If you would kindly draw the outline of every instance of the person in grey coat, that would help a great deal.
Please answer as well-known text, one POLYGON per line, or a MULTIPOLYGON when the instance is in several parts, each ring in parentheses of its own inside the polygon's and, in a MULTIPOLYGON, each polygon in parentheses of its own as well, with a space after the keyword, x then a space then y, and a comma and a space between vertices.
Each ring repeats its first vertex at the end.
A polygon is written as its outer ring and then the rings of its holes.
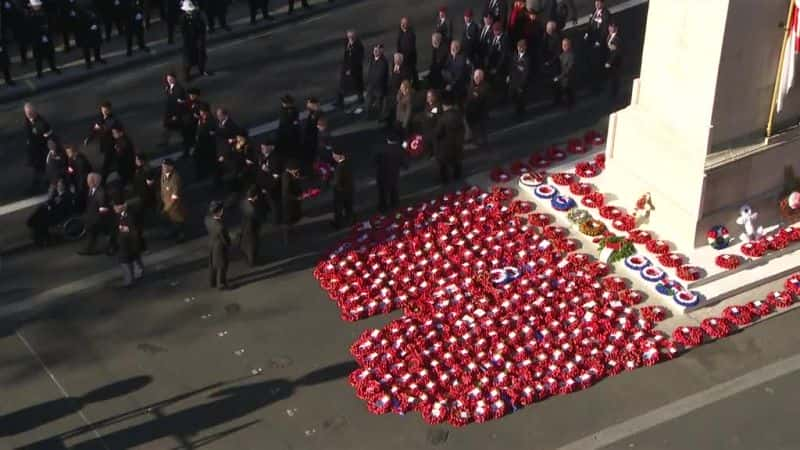
POLYGON ((569 38, 562 39, 562 52, 559 57, 560 71, 558 75, 553 78, 554 96, 553 106, 561 104, 562 98, 565 98, 567 107, 570 109, 574 106, 575 98, 574 90, 575 58, 572 49, 572 44, 569 38))
POLYGON ((229 249, 231 245, 231 238, 223 219, 224 212, 223 203, 216 201, 212 201, 209 207, 209 212, 205 219, 205 226, 208 234, 209 244, 209 279, 210 287, 222 290, 227 289, 227 273, 229 261, 229 249))

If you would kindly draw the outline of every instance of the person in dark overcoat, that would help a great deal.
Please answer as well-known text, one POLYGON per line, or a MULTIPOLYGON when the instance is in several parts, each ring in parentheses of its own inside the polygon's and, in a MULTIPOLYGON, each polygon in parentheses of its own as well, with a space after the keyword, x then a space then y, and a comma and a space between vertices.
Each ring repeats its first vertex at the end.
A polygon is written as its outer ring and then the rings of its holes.
POLYGON ((286 94, 280 98, 280 105, 279 120, 275 144, 275 151, 278 164, 282 164, 291 159, 296 161, 301 150, 302 140, 302 135, 299 114, 293 96, 286 94))
POLYGON ((116 215, 116 240, 118 248, 117 252, 123 277, 123 287, 130 287, 135 280, 139 280, 143 275, 144 267, 143 269, 142 255, 143 249, 142 234, 138 227, 136 216, 135 207, 128 204, 120 192, 113 197, 113 209, 116 215))
POLYGON ((132 141, 124 129, 121 124, 117 124, 112 127, 112 135, 114 139, 114 150, 115 154, 114 159, 114 170, 119 177, 120 185, 123 189, 132 181, 135 170, 135 149, 132 141))
POLYGON ((202 76, 207 76, 206 65, 207 56, 206 53, 206 25, 193 3, 187 0, 185 0, 182 6, 184 13, 182 20, 181 27, 183 42, 183 68, 185 80, 187 81, 191 80, 191 69, 196 66, 202 76))
POLYGON ((19 50, 21 64, 26 64, 28 60, 28 52, 31 37, 27 27, 25 10, 12 0, 2 0, 2 14, 0 14, 0 29, 4 33, 10 33, 19 50))
POLYGON ((75 213, 75 195, 68 188, 63 179, 59 179, 55 184, 48 194, 48 198, 46 202, 38 206, 34 212, 27 221, 26 225, 30 228, 34 244, 40 247, 46 246, 50 244, 53 238, 48 230, 52 227, 62 223, 75 213))
POLYGON ((88 144, 96 138, 99 142, 99 151, 103 158, 102 168, 100 173, 104 181, 108 176, 116 164, 115 157, 114 140, 111 129, 116 126, 121 126, 121 122, 117 120, 112 111, 112 106, 110 102, 105 101, 100 104, 100 113, 93 123, 88 135, 84 140, 84 146, 88 146, 88 144))
POLYGON ((410 24, 408 17, 402 17, 400 23, 396 45, 397 52, 403 55, 403 59, 412 76, 411 80, 415 87, 418 82, 417 60, 416 35, 410 24))
POLYGON ((167 28, 167 34, 168 44, 174 44, 174 39, 175 29, 179 23, 181 16, 181 8, 182 4, 181 0, 162 0, 166 4, 164 6, 165 20, 167 28))
POLYGON ((229 262, 229 251, 231 244, 231 240, 229 232, 224 220, 224 207, 222 202, 212 201, 209 207, 209 211, 204 221, 205 226, 208 236, 209 248, 209 284, 211 288, 217 288, 220 290, 224 290, 228 288, 227 281, 227 274, 229 262))
POLYGON ((621 82, 622 56, 621 41, 618 30, 618 25, 614 23, 609 25, 609 36, 606 43, 608 51, 608 58, 604 65, 609 86, 609 95, 612 102, 617 100, 620 88, 621 82))
POLYGON ((388 89, 389 66, 384 54, 383 46, 380 44, 374 47, 372 51, 372 57, 370 58, 367 75, 366 92, 366 115, 367 119, 374 119, 377 115, 379 118, 383 111, 388 89))
POLYGON ((77 212, 83 213, 86 204, 86 200, 88 192, 87 179, 88 174, 93 171, 91 164, 85 155, 78 151, 78 149, 71 145, 65 146, 66 160, 66 176, 65 181, 70 191, 75 194, 76 206, 77 212))
POLYGON ((446 92, 453 96, 453 100, 460 105, 465 97, 470 75, 470 71, 467 59, 462 51, 460 41, 455 40, 450 42, 449 51, 442 74, 444 81, 444 87, 446 92))
POLYGON ((252 267, 258 265, 258 259, 260 243, 260 232, 264 214, 264 207, 260 190, 257 186, 253 185, 248 190, 245 197, 241 200, 239 205, 242 216, 241 232, 239 244, 242 251, 248 264, 252 267))
POLYGON ((147 246, 144 238, 143 233, 148 215, 155 216, 157 205, 157 198, 159 189, 157 185, 157 177, 151 170, 145 156, 137 153, 135 157, 135 171, 133 177, 133 195, 136 201, 135 216, 137 229, 141 236, 142 251, 146 251, 147 246))
POLYGON ((489 109, 489 86, 485 80, 485 76, 482 69, 476 69, 473 73, 472 80, 468 89, 467 96, 465 102, 465 117, 469 130, 470 139, 476 142, 478 146, 485 148, 488 144, 488 134, 487 125, 489 109))
POLYGON ((127 56, 132 56, 133 42, 135 37, 139 51, 150 53, 150 48, 146 45, 144 37, 145 27, 145 12, 143 0, 131 0, 130 7, 126 14, 126 32, 127 56))
POLYGON ((567 108, 571 110, 575 102, 574 81, 575 83, 575 57, 572 48, 572 44, 570 38, 562 38, 562 52, 559 56, 559 74, 553 78, 553 86, 554 94, 553 105, 556 106, 560 104, 563 98, 565 99, 567 108))
POLYGON ((437 17, 434 29, 434 32, 441 34, 444 45, 448 46, 450 41, 454 38, 453 32, 453 28, 451 20, 447 17, 447 8, 443 6, 439 8, 437 17))
POLYGON ((436 156, 435 150, 438 144, 436 135, 436 131, 438 120, 442 112, 442 109, 439 94, 434 89, 430 89, 426 92, 425 107, 421 117, 421 127, 425 153, 430 157, 436 156))
POLYGON ((344 97, 355 93, 358 97, 358 103, 363 103, 364 99, 364 91, 363 64, 365 55, 363 44, 354 30, 347 30, 346 35, 344 53, 340 71, 340 79, 339 90, 337 98, 337 107, 344 107, 344 97))
MULTIPOLYGON (((161 147, 168 147, 171 134, 182 131, 183 123, 183 118, 185 111, 186 92, 177 80, 175 73, 169 72, 164 75, 164 112, 162 122, 163 130, 160 143, 161 147)), ((188 156, 188 152, 184 152, 184 156, 188 156)))
POLYGON ((200 109, 198 112, 198 120, 195 128, 194 153, 194 158, 197 178, 202 180, 214 173, 214 169, 217 163, 218 154, 217 149, 217 136, 216 138, 217 126, 216 122, 211 117, 210 112, 206 109, 200 109))
POLYGON ((185 90, 186 95, 180 109, 180 129, 182 140, 183 154, 187 156, 191 155, 196 143, 197 125, 199 118, 200 110, 210 111, 210 105, 205 101, 200 98, 200 89, 191 87, 185 90))
POLYGON ((84 225, 86 230, 87 240, 85 249, 78 254, 83 255, 96 255, 95 245, 100 234, 105 234, 109 235, 109 245, 106 253, 110 253, 113 249, 113 239, 111 238, 114 234, 111 229, 112 225, 112 213, 105 191, 101 185, 102 178, 99 174, 92 172, 87 177, 88 194, 86 204, 86 209, 84 215, 84 225))
POLYGON ((399 203, 399 195, 398 186, 400 170, 408 167, 405 152, 400 146, 386 145, 375 155, 376 178, 376 182, 378 193, 378 211, 384 214, 397 208, 399 203))
POLYGON ((63 179, 66 173, 66 158, 63 149, 54 134, 47 141, 48 152, 46 156, 46 162, 45 175, 49 190, 52 190, 57 182, 63 179))
POLYGON ((6 86, 12 86, 16 84, 13 80, 10 71, 10 59, 8 46, 5 38, 0 31, 0 71, 2 71, 6 86))
POLYGON ((483 16, 489 15, 492 17, 494 22, 499 22, 504 24, 507 19, 509 14, 509 10, 507 0, 485 0, 485 5, 483 11, 483 16))
POLYGON ((24 122, 26 138, 27 158, 28 166, 33 169, 33 175, 31 185, 31 191, 35 191, 39 189, 42 182, 46 166, 46 156, 48 151, 47 144, 47 140, 53 133, 52 129, 46 119, 39 114, 31 103, 26 103, 23 108, 24 114, 24 122))
POLYGON ((61 33, 65 54, 71 50, 71 38, 75 38, 76 44, 78 41, 78 34, 80 30, 83 12, 77 0, 64 0, 58 3, 58 27, 61 33))
POLYGON ((560 66, 559 57, 561 53, 562 40, 562 36, 558 29, 558 24, 554 21, 549 21, 546 25, 541 47, 540 49, 541 53, 539 60, 541 61, 541 73, 545 79, 551 79, 560 73, 560 66))
POLYGON ((389 76, 388 88, 385 102, 384 118, 386 130, 389 132, 394 125, 397 102, 397 95, 403 81, 408 80, 414 83, 414 76, 411 69, 406 62, 402 53, 396 52, 393 58, 393 64, 390 71, 389 76))
POLYGON ((585 40, 589 46, 589 65, 591 76, 591 82, 592 88, 595 92, 599 92, 602 87, 604 79, 605 71, 604 65, 607 60, 608 49, 607 44, 609 32, 609 26, 611 22, 611 13, 605 5, 605 0, 594 0, 594 6, 595 8, 589 21, 588 29, 584 36, 585 40))
POLYGON ((480 37, 481 31, 480 27, 473 19, 473 12, 471 8, 466 8, 464 15, 464 28, 461 38, 462 50, 467 59, 469 64, 475 67, 480 67, 480 37))
POLYGON ((258 169, 256 173, 255 184, 259 189, 262 202, 269 211, 271 216, 271 221, 273 225, 279 225, 281 222, 281 165, 276 162, 275 147, 272 143, 262 143, 260 146, 260 152, 258 164, 258 169))
POLYGON ((527 102, 528 88, 531 77, 531 61, 527 51, 527 43, 525 39, 520 39, 517 44, 517 50, 511 60, 509 79, 509 96, 514 104, 515 116, 518 120, 522 118, 525 112, 525 107, 527 102))
POLYGON ((431 57, 428 76, 428 88, 440 90, 444 87, 443 71, 447 61, 449 49, 445 44, 442 35, 437 32, 431 35, 431 57))
POLYGON ((454 102, 450 96, 445 96, 443 103, 443 112, 437 123, 436 134, 438 141, 436 152, 436 157, 439 168, 440 179, 443 184, 449 183, 450 178, 450 171, 456 180, 461 179, 463 152, 465 130, 463 118, 459 111, 454 107, 454 102))
POLYGON ((508 34, 504 30, 502 24, 495 22, 492 27, 493 36, 487 51, 485 66, 485 70, 491 85, 496 93, 504 98, 506 91, 506 79, 510 58, 511 46, 509 42, 508 34))
POLYGON ((44 60, 47 60, 49 66, 52 72, 59 74, 61 73, 57 67, 55 61, 55 51, 50 20, 43 9, 41 0, 30 0, 30 4, 31 8, 28 13, 26 23, 28 31, 31 35, 31 40, 36 66, 37 77, 41 79, 44 60))
POLYGON ((344 226, 350 225, 354 222, 353 199, 355 192, 355 186, 351 164, 345 153, 340 149, 333 149, 332 156, 334 161, 335 167, 331 182, 333 193, 333 219, 332 224, 334 228, 339 229, 344 226))
POLYGON ((285 164, 284 172, 281 176, 281 223, 283 230, 283 239, 285 244, 288 244, 289 233, 292 228, 302 217, 302 187, 300 183, 300 171, 299 166, 296 161, 290 161, 285 164))
POLYGON ((79 47, 81 47, 85 64, 87 69, 91 68, 93 64, 92 59, 102 64, 106 64, 106 60, 101 57, 102 33, 102 27, 101 22, 93 8, 83 11, 80 20, 80 25, 76 34, 76 41, 79 47))

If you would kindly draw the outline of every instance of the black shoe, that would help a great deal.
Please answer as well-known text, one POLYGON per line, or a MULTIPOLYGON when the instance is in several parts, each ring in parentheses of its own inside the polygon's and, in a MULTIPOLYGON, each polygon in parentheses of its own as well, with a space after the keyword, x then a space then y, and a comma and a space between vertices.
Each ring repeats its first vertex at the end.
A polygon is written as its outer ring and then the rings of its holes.
POLYGON ((56 74, 59 75, 62 73, 60 69, 56 68, 51 70, 56 74))

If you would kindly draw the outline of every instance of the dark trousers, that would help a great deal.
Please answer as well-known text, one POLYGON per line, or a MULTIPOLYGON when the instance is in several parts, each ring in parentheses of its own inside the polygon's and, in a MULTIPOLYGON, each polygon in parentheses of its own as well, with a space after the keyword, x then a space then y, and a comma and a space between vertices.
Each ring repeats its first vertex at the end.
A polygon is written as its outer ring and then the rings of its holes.
POLYGON ((471 139, 481 146, 484 146, 488 144, 488 130, 485 117, 480 117, 468 121, 467 123, 469 127, 471 139))
POLYGON ((206 15, 207 15, 208 26, 209 32, 213 33, 216 29, 216 24, 219 24, 220 28, 227 29, 229 28, 227 22, 227 7, 222 1, 221 4, 209 9, 206 15))
POLYGON ((150 27, 151 19, 151 15, 154 3, 157 3, 159 14, 159 16, 163 22, 166 17, 165 9, 164 5, 164 1, 150 0, 145 0, 144 5, 144 13, 145 27, 148 28, 150 27))
POLYGON ((571 85, 563 86, 562 87, 561 83, 556 82, 553 84, 554 96, 553 104, 557 106, 561 104, 564 99, 566 102, 566 106, 570 109, 574 106, 575 102, 575 97, 574 90, 571 85))
POLYGON ((76 26, 70 25, 62 25, 62 38, 64 46, 64 52, 69 52, 71 48, 71 38, 75 38, 77 42, 76 26))
MULTIPOLYGON (((288 3, 288 13, 290 14, 293 12, 296 0, 289 0, 288 3)), ((301 3, 302 7, 306 8, 310 8, 310 6, 307 1, 308 0, 301 0, 301 3)))
POLYGON ((436 158, 439 166, 439 171, 440 179, 442 183, 448 183, 450 180, 450 172, 452 172, 453 178, 457 180, 461 178, 462 172, 462 164, 461 160, 444 160, 440 158, 436 158))
POLYGON ((174 43, 174 38, 176 26, 178 20, 177 16, 172 16, 168 15, 167 19, 165 20, 167 27, 167 31, 168 43, 170 44, 174 43))
POLYGON ((144 38, 144 27, 140 25, 136 27, 130 26, 126 33, 127 47, 127 55, 129 56, 132 54, 133 42, 135 36, 139 50, 146 50, 147 48, 144 38))
POLYGON ((3 64, 5 65, 0 65, 0 69, 2 70, 4 79, 6 84, 12 84, 13 80, 10 73, 9 66, 8 64, 3 64))
POLYGON ((117 32, 119 35, 123 35, 125 28, 123 24, 123 17, 116 13, 112 12, 107 12, 109 13, 102 14, 101 18, 104 26, 105 36, 106 41, 110 40, 113 25, 116 26, 117 32))
POLYGON ((86 47, 82 48, 84 60, 87 67, 92 67, 92 56, 95 62, 105 62, 101 57, 100 52, 100 47, 99 45, 95 47, 86 47))
POLYGON ((378 118, 382 114, 384 109, 385 97, 383 94, 378 94, 367 90, 366 99, 366 115, 368 119, 375 118, 377 113, 378 118))
POLYGON ((209 256, 209 285, 213 288, 227 286, 227 278, 228 262, 224 261, 216 266, 213 263, 211 256, 209 256))
POLYGON ((34 54, 36 66, 37 75, 41 77, 43 66, 43 61, 46 59, 50 68, 54 72, 58 72, 55 62, 55 53, 54 49, 51 44, 46 46, 38 46, 34 47, 34 54))
MULTIPOLYGON (((198 59, 196 64, 201 75, 206 72, 206 55, 201 55, 198 59)), ((184 75, 184 79, 188 81, 191 79, 191 72, 192 64, 184 63, 183 67, 184 75)))
POLYGON ((248 0, 249 5, 250 19, 250 23, 253 24, 256 22, 257 13, 260 10, 262 14, 262 18, 265 19, 269 18, 269 0, 248 0))
POLYGON ((621 73, 619 69, 613 67, 607 70, 608 84, 609 95, 611 100, 615 102, 618 98, 621 84, 621 73))
POLYGON ((527 89, 510 89, 509 95, 513 103, 515 115, 518 117, 524 116, 527 100, 527 89))
POLYGON ((353 205, 353 197, 354 193, 350 191, 349 192, 339 191, 334 189, 333 194, 334 223, 339 227, 351 224, 354 218, 353 205))
POLYGON ((260 234, 260 224, 254 221, 256 223, 243 224, 241 241, 240 242, 240 247, 244 255, 247 262, 251 267, 256 265, 258 261, 258 257, 260 240, 259 238, 260 234))
POLYGON ((98 237, 102 234, 108 235, 109 240, 108 245, 108 250, 116 250, 117 244, 116 234, 110 228, 107 223, 102 221, 97 223, 89 225, 86 228, 87 242, 85 250, 88 253, 94 253, 98 237))
POLYGON ((397 208, 399 203, 398 186, 396 181, 389 183, 383 181, 379 179, 377 180, 378 198, 378 210, 381 212, 385 212, 388 210, 393 210, 397 208))

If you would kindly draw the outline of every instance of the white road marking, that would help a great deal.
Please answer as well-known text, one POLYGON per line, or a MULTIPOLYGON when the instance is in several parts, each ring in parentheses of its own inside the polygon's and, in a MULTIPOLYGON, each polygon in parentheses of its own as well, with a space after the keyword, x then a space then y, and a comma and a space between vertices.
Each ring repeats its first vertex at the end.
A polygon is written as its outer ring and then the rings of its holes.
MULTIPOLYGON (((40 204, 46 200, 47 196, 39 196, 0 206, 0 217, 21 210, 40 204)), ((252 136, 256 136, 276 130, 278 125, 278 121, 274 120, 267 123, 250 128, 248 133, 252 136)), ((616 13, 639 6, 648 2, 648 0, 627 0, 627 1, 611 7, 610 12, 616 13)), ((249 37, 247 37, 237 40, 232 43, 223 44, 213 48, 221 48, 247 40, 266 36, 280 30, 271 30, 249 37)), ((180 156, 183 152, 176 152, 151 160, 150 162, 151 166, 156 167, 160 165, 163 160, 169 158, 174 159, 180 156)), ((579 18, 577 24, 569 23, 565 26, 567 30, 585 25, 591 17, 591 15, 586 15, 579 18)), ((333 103, 328 103, 321 106, 323 112, 329 112, 335 109, 333 103)), ((356 100, 356 96, 351 96, 346 99, 346 104, 350 104, 356 100)), ((419 73, 421 78, 427 75, 427 70, 419 73)), ((311 17, 304 22, 312 21, 316 17, 311 17)), ((305 111, 300 117, 305 119, 305 111)))
MULTIPOLYGON (((19 331, 14 332, 18 338, 31 354, 38 362, 42 368, 60 392, 64 398, 68 399, 72 397, 58 380, 50 369, 28 341, 19 331)), ((81 419, 92 431, 95 436, 101 443, 106 450, 110 450, 99 433, 97 429, 93 426, 91 422, 80 408, 76 413, 81 419)))
POLYGON ((559 448, 556 450, 586 450, 599 449, 633 436, 658 425, 686 415, 701 408, 726 399, 735 395, 776 379, 793 373, 800 370, 800 355, 795 355, 747 373, 741 376, 692 395, 688 396, 646 413, 602 430, 559 448))

